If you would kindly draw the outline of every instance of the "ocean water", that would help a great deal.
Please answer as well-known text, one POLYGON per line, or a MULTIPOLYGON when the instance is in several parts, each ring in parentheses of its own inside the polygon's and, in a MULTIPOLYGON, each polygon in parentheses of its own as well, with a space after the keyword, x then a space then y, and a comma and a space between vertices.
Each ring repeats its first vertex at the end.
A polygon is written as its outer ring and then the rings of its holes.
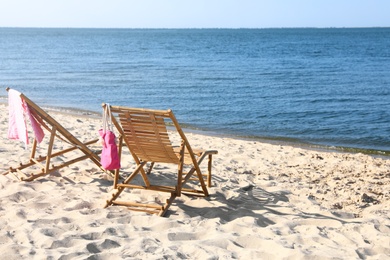
MULTIPOLYGON (((292 141, 309 144, 360 150, 390 151, 390 28, 322 29, 127 29, 62 29, 0 28, 0 87, 11 87, 23 92, 40 105, 87 110, 100 112, 102 101, 117 105, 162 109, 171 108, 185 126, 233 136, 292 141)), ((6 90, 0 90, 0 96, 6 99, 6 90)))

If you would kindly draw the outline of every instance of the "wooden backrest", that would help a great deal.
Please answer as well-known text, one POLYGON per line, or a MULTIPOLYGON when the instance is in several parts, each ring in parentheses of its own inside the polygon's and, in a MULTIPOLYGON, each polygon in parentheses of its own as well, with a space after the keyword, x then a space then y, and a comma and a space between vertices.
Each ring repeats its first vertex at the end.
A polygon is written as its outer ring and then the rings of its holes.
POLYGON ((111 111, 114 115, 117 114, 122 128, 125 142, 133 154, 137 156, 140 160, 165 163, 172 163, 179 164, 179 159, 172 146, 166 126, 166 121, 172 121, 172 114, 171 110, 152 110, 111 106, 111 111))

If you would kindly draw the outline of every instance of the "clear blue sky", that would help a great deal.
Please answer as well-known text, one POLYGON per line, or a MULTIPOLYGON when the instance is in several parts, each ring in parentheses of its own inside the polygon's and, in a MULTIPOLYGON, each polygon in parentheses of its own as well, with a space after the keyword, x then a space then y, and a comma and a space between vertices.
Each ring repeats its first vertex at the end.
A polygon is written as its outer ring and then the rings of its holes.
POLYGON ((390 0, 0 0, 0 27, 70 27, 115 28, 254 28, 289 27, 390 27, 390 0))

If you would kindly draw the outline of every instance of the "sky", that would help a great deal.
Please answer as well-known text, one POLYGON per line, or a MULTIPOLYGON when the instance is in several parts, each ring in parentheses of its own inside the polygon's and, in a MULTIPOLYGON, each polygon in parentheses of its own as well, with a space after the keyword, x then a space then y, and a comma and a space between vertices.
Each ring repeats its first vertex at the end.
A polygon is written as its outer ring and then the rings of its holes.
POLYGON ((262 28, 313 27, 325 28, 332 27, 390 27, 390 0, 0 0, 0 27, 49 27, 82 28, 262 28))

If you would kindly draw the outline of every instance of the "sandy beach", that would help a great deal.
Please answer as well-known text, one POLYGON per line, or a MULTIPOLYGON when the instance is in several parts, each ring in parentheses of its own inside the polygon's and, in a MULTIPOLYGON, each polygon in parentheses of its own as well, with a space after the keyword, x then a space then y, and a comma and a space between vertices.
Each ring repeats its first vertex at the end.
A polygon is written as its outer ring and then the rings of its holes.
MULTIPOLYGON (((92 162, 87 160, 74 164, 55 173, 29 182, 21 182, 12 174, 0 175, 0 254, 2 259, 325 259, 390 259, 390 158, 328 151, 318 151, 282 144, 273 144, 186 132, 192 146, 218 150, 219 154, 214 156, 212 186, 209 190, 210 198, 200 198, 182 196, 176 199, 165 217, 130 211, 123 207, 103 207, 112 189, 112 180, 92 162)), ((1 154, 0 173, 28 158, 29 152, 21 142, 7 139, 8 115, 7 105, 0 105, 0 150, 1 154)), ((66 128, 82 141, 97 138, 101 122, 99 117, 77 116, 53 111, 49 113, 66 128)), ((134 169, 133 161, 126 148, 121 162, 124 174, 129 173, 134 169)), ((148 199, 163 196, 137 190, 132 192, 133 198, 148 199)), ((156 165, 157 174, 165 169, 156 165)), ((49 141, 45 137, 42 147, 49 141)), ((59 142, 55 146, 64 145, 59 142)))

